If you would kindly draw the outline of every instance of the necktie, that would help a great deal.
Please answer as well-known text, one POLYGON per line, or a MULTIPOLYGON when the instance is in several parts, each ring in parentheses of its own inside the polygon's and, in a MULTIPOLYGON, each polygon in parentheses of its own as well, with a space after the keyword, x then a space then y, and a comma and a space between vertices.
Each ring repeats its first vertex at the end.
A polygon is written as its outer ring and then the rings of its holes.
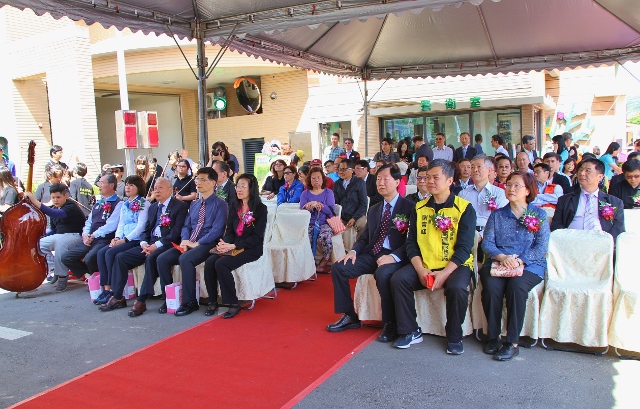
POLYGON ((391 219, 391 215, 390 211, 391 205, 388 203, 386 203, 384 212, 382 218, 381 225, 378 236, 375 243, 373 247, 373 254, 377 255, 382 249, 384 241, 388 234, 389 224, 391 219))
POLYGON ((463 147, 463 156, 462 154, 463 158, 467 158, 466 157, 467 148, 465 147, 463 147))
POLYGON ((161 222, 161 218, 163 211, 164 204, 159 204, 157 213, 156 226, 156 227, 160 226, 161 222))
POLYGON ((198 217, 197 224, 190 237, 190 241, 195 243, 197 239, 200 231, 205 221, 206 203, 205 201, 202 201, 202 204, 198 214, 198 217))
POLYGON ((595 200, 591 194, 585 194, 586 201, 583 228, 583 230, 592 230, 596 229, 596 223, 599 223, 598 213, 593 211, 593 200, 595 200))
POLYGON ((219 187, 217 184, 215 187, 214 185, 214 193, 215 193, 217 194, 219 187))

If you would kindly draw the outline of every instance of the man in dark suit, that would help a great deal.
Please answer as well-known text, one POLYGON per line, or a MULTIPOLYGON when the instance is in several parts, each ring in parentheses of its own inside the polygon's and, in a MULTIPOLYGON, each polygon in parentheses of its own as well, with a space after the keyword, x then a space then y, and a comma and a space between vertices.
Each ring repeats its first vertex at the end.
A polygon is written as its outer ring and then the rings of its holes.
MULTIPOLYGON (((121 253, 116 256, 113 267, 113 276, 114 282, 112 295, 116 293, 122 294, 129 270, 143 264, 145 265, 145 275, 139 289, 139 295, 129 313, 130 317, 140 316, 147 310, 146 305, 147 298, 154 295, 154 285, 158 277, 157 259, 164 252, 173 248, 172 243, 178 244, 180 240, 180 233, 188 213, 188 205, 183 201, 172 199, 172 185, 170 180, 164 177, 160 177, 155 180, 154 191, 155 197, 157 201, 149 206, 149 218, 144 233, 144 239, 140 242, 140 246, 121 253)), ((113 295, 101 309, 108 311, 126 306, 126 301, 118 305, 117 297, 113 295)), ((161 287, 163 299, 165 295, 165 283, 161 282, 161 287)))
POLYGON ((369 198, 369 208, 382 201, 383 200, 377 189, 375 175, 370 174, 370 166, 368 161, 364 160, 359 160, 355 162, 355 176, 365 181, 367 195, 369 198))
POLYGON ((522 148, 521 152, 526 153, 529 159, 530 166, 533 166, 534 160, 538 157, 537 153, 535 149, 535 140, 534 136, 530 135, 524 135, 522 139, 522 148))
POLYGON ((583 160, 578 171, 578 179, 581 189, 577 191, 573 191, 560 197, 557 204, 555 213, 552 219, 551 231, 564 228, 583 230, 602 230, 612 235, 614 242, 619 234, 625 231, 624 222, 624 204, 619 198, 606 194, 599 190, 598 185, 604 177, 604 163, 597 159, 589 158, 583 160), (602 209, 603 205, 614 207, 614 214, 612 219, 603 217, 602 209))
POLYGON ((361 236, 347 255, 333 264, 332 277, 334 288, 334 304, 335 312, 344 314, 338 321, 327 326, 327 331, 336 332, 360 327, 361 323, 354 309, 349 282, 349 278, 356 278, 364 274, 374 274, 381 299, 384 329, 377 339, 382 342, 391 342, 397 337, 394 301, 391 294, 390 281, 392 274, 406 264, 407 260, 405 247, 408 225, 396 224, 395 220, 403 218, 408 220, 414 207, 414 203, 401 197, 397 191, 401 175, 399 169, 392 164, 386 164, 379 169, 376 175, 378 189, 383 198, 382 202, 372 207, 368 213, 366 226, 361 236))
POLYGON ((351 138, 345 138, 344 141, 344 153, 339 156, 345 155, 344 156, 344 158, 355 162, 359 160, 360 160, 360 155, 358 151, 353 150, 354 140, 351 138))
POLYGON ((470 145, 471 139, 469 133, 465 132, 461 132, 460 137, 461 147, 459 147, 454 151, 453 162, 456 163, 465 158, 470 160, 477 155, 477 149, 470 145))
POLYGON ((342 205, 341 218, 347 228, 348 229, 355 226, 356 231, 358 235, 363 231, 366 220, 365 216, 367 211, 367 192, 365 182, 361 179, 354 176, 354 165, 352 160, 345 160, 339 163, 338 170, 339 178, 335 183, 333 190, 336 204, 342 205))
POLYGON ((424 140, 421 136, 415 136, 412 140, 414 144, 415 148, 414 161, 412 164, 412 169, 418 169, 417 158, 423 155, 427 157, 429 163, 432 161, 434 156, 433 151, 429 145, 424 140))
POLYGON ((234 183, 229 179, 229 175, 231 174, 231 170, 229 166, 226 162, 222 161, 215 161, 212 167, 217 173, 218 179, 214 188, 216 195, 227 202, 227 204, 234 202, 236 199, 236 191, 234 183))

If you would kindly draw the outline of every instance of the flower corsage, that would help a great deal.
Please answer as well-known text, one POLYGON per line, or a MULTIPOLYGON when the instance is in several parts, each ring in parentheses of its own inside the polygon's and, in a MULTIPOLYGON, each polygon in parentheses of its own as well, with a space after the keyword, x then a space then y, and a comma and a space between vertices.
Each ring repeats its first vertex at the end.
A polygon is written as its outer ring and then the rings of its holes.
POLYGON ((609 220, 609 221, 613 220, 615 215, 615 211, 617 210, 617 207, 613 207, 608 203, 603 201, 599 201, 599 206, 600 214, 605 220, 609 220))
POLYGON ((171 220, 168 214, 167 213, 163 213, 160 218, 160 226, 165 227, 169 226, 171 222, 171 220))
POLYGON ((216 191, 216 195, 221 199, 222 199, 226 201, 228 197, 228 194, 221 188, 216 191))
POLYGON ((640 207, 640 193, 638 193, 632 196, 631 197, 632 202, 633 200, 634 206, 640 207))
POLYGON ((496 196, 487 191, 483 203, 487 205, 489 211, 498 210, 498 206, 496 200, 496 196))
POLYGON ((112 211, 112 206, 111 202, 105 201, 103 197, 98 203, 103 212, 102 215, 102 219, 104 220, 108 219, 108 218, 112 211))
POLYGON ((521 224, 525 226, 529 232, 534 233, 538 232, 542 224, 545 220, 544 218, 539 218, 536 212, 532 210, 526 210, 519 220, 521 224))
POLYGON ((132 201, 128 201, 127 200, 126 205, 131 211, 135 213, 140 211, 140 210, 144 209, 145 201, 145 199, 139 196, 137 198, 132 201))
POLYGON ((448 217, 442 214, 439 213, 432 216, 431 217, 433 223, 436 227, 438 229, 444 232, 445 232, 449 230, 454 227, 453 226, 452 220, 448 217))
POLYGON ((392 220, 393 223, 395 228, 397 229, 400 234, 404 234, 408 231, 409 225, 409 221, 406 215, 401 214, 397 214, 392 220))
POLYGON ((250 210, 242 215, 242 220, 246 227, 247 226, 251 226, 255 220, 255 218, 252 212, 250 210))

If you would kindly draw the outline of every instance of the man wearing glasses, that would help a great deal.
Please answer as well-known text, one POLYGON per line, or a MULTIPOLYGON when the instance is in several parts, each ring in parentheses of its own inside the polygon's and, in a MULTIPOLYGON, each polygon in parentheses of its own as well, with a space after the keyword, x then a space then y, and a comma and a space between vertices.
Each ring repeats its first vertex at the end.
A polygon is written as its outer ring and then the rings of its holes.
POLYGON ((383 199, 378 191, 376 183, 376 178, 375 174, 370 174, 370 163, 365 160, 359 160, 355 162, 355 166, 354 168, 356 177, 363 180, 365 183, 367 194, 369 198, 369 208, 382 201, 383 199))
POLYGON ((551 182, 551 169, 548 164, 539 163, 534 166, 534 177, 535 177, 538 189, 538 193, 535 199, 530 203, 535 206, 542 208, 551 208, 555 210, 559 197, 563 195, 562 187, 551 182))
MULTIPOLYGON (((218 176, 215 170, 210 167, 203 167, 197 171, 195 180, 197 189, 202 198, 191 203, 189 213, 181 232, 180 250, 172 248, 163 253, 157 258, 158 272, 162 282, 166 284, 173 283, 171 267, 179 263, 182 274, 182 302, 180 307, 175 311, 174 316, 184 316, 198 310, 199 306, 196 300, 196 266, 205 261, 209 256, 209 251, 216 246, 224 232, 228 210, 228 206, 226 202, 215 194, 214 190, 218 176)), ((160 311, 166 313, 166 303, 160 311)))
POLYGON ((360 155, 357 151, 353 150, 354 140, 351 138, 345 138, 344 141, 344 154, 346 159, 349 159, 355 162, 356 161, 360 160, 360 155))
MULTIPOLYGON (((365 182, 361 179, 354 176, 354 168, 353 161, 349 160, 341 161, 338 167, 338 173, 340 177, 335 183, 334 188, 334 194, 336 203, 342 206, 341 218, 347 228, 354 227, 358 236, 363 230, 366 223, 367 202, 367 194, 365 182)), ((349 246, 354 243, 345 243, 345 247, 349 246)))
POLYGON ((411 202, 417 203, 430 197, 427 187, 427 166, 421 166, 411 174, 418 174, 415 178, 417 183, 417 192, 413 193, 406 196, 407 199, 413 201, 411 202))
POLYGON ((450 161, 454 160, 453 159, 453 152, 450 147, 445 146, 446 138, 443 133, 437 133, 435 138, 436 142, 436 146, 433 150, 433 159, 442 159, 450 161))

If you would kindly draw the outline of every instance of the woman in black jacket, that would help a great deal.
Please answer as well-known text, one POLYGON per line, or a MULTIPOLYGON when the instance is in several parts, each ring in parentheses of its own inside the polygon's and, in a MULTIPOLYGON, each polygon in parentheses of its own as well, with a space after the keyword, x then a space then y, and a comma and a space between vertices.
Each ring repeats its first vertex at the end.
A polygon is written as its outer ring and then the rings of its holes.
POLYGON ((241 174, 237 180, 236 186, 237 200, 230 202, 225 234, 216 247, 211 250, 212 255, 206 260, 204 270, 204 277, 210 301, 204 315, 214 316, 219 307, 217 302, 218 288, 219 282, 222 298, 222 303, 231 305, 229 310, 223 314, 223 318, 232 318, 241 311, 235 288, 235 282, 232 271, 247 263, 258 260, 263 255, 263 246, 267 220, 267 207, 262 203, 259 193, 258 182, 255 176, 250 174, 241 174))

